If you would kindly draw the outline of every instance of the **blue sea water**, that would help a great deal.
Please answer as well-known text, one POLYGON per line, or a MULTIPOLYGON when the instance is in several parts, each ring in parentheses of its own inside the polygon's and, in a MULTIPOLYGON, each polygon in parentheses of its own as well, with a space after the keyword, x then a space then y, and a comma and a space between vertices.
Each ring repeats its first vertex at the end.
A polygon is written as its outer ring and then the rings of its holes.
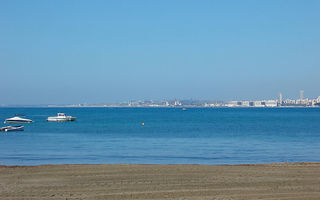
POLYGON ((224 164, 264 163, 279 162, 320 162, 320 108, 188 108, 185 112, 180 108, 0 108, 0 121, 18 114, 26 114, 26 118, 33 119, 34 123, 24 125, 26 130, 22 132, 0 132, 0 165, 29 165, 52 164, 91 164, 110 163, 165 164, 207 164, 211 165, 224 164), (47 122, 46 117, 55 116, 59 112, 78 117, 76 122, 47 122))

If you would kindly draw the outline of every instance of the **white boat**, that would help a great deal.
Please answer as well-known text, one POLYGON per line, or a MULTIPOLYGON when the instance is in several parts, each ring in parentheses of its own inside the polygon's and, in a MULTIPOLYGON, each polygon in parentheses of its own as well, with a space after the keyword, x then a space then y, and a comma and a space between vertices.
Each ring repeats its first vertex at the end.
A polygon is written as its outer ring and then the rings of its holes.
POLYGON ((67 116, 63 113, 58 113, 57 116, 53 117, 49 117, 48 116, 47 121, 75 121, 76 119, 76 117, 68 116, 67 116))
POLYGON ((14 116, 16 117, 9 118, 4 121, 4 123, 29 123, 33 122, 32 120, 19 117, 20 116, 14 116))
POLYGON ((13 131, 23 131, 24 130, 24 126, 6 126, 8 127, 4 127, 0 128, 0 131, 6 131, 4 132, 13 131))

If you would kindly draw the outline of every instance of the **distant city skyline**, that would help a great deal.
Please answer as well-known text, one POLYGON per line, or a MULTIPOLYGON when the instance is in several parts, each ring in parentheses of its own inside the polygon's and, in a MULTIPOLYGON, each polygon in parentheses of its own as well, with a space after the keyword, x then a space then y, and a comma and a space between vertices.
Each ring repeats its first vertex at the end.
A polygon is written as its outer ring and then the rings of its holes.
POLYGON ((21 105, 17 104, 0 104, 0 107, 13 107, 17 106, 28 107, 320 107, 320 95, 316 98, 312 98, 304 97, 304 91, 300 89, 300 94, 299 98, 292 99, 288 98, 283 98, 283 94, 281 92, 278 94, 278 98, 261 99, 257 100, 257 99, 236 100, 228 101, 209 99, 205 100, 197 99, 158 99, 145 99, 131 100, 119 102, 90 103, 83 103, 61 104, 35 104, 31 105, 25 104, 21 105))
POLYGON ((253 1, 249 0, 239 1, 234 0, 228 1, 181 1, 149 1, 145 0, 129 1, 83 1, 39 1, 0 1, 0 105, 92 104, 108 102, 118 102, 142 99, 207 99, 227 101, 242 100, 278 99, 278 93, 282 93, 284 98, 299 99, 299 90, 304 90, 304 97, 317 98, 320 93, 319 87, 320 63, 319 57, 320 47, 320 1, 287 0, 253 1))

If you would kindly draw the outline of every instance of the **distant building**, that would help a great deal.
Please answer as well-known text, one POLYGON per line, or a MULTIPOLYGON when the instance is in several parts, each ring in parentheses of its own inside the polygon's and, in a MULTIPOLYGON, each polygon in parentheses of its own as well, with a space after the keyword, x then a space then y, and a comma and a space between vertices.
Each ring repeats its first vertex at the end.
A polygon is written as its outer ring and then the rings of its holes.
POLYGON ((253 103, 254 105, 252 106, 257 107, 265 107, 265 104, 261 101, 254 101, 253 103))
POLYGON ((181 106, 182 105, 181 102, 177 101, 175 101, 174 104, 174 106, 181 106))
POLYGON ((283 103, 283 98, 282 93, 279 93, 279 99, 278 106, 281 106, 283 103))
POLYGON ((304 99, 304 91, 302 90, 300 90, 300 101, 302 102, 304 99))
POLYGON ((235 101, 232 101, 228 102, 224 105, 227 107, 236 107, 241 106, 241 102, 235 101))
POLYGON ((250 105, 250 102, 248 101, 243 101, 242 104, 242 106, 247 107, 251 106, 250 105))
POLYGON ((265 102, 265 106, 268 107, 277 107, 278 103, 276 100, 266 100, 265 102))

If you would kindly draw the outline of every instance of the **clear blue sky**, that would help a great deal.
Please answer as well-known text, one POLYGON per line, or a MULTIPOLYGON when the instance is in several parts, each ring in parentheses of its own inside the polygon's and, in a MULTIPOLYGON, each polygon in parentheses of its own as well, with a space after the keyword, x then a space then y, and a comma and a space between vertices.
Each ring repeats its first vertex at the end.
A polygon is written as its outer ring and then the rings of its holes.
POLYGON ((276 98, 279 92, 283 92, 284 98, 298 98, 300 89, 304 89, 306 97, 316 97, 320 95, 320 0, 306 0, 224 1, 189 1, 185 0, 107 1, 84 1, 74 0, 52 1, 47 0, 31 1, 0 0, 0 104, 53 104, 76 103, 97 103, 123 101, 137 99, 207 99, 224 100, 265 99, 276 98))

